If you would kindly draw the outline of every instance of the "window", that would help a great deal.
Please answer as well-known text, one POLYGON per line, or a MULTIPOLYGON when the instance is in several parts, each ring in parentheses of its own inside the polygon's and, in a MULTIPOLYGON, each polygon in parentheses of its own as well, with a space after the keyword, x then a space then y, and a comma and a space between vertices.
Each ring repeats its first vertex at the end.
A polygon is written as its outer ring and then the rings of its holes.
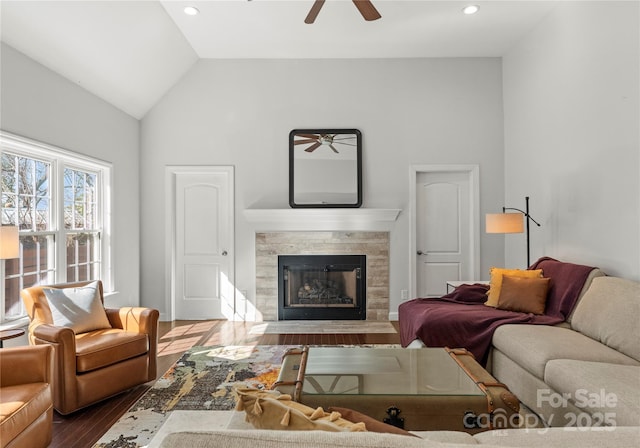
POLYGON ((100 278, 100 230, 98 225, 97 206, 97 182, 98 174, 90 172, 64 168, 64 224, 66 232, 66 257, 67 281, 80 281, 100 278))
POLYGON ((3 301, 0 311, 1 322, 18 319, 26 315, 20 295, 20 289, 37 284, 47 284, 101 279, 107 288, 111 285, 109 262, 104 255, 110 253, 108 249, 108 227, 109 205, 105 199, 110 175, 110 166, 102 162, 47 145, 0 132, 0 156, 2 181, 0 211, 2 225, 19 226, 20 244, 20 258, 4 260, 3 281, 3 301))

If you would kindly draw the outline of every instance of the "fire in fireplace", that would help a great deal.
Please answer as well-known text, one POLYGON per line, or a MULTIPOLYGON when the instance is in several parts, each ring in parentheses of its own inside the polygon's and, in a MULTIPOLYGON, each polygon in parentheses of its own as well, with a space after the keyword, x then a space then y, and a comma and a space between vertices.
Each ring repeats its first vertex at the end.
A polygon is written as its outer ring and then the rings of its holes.
POLYGON ((366 320, 366 255, 280 255, 278 259, 278 288, 279 320, 313 319, 322 320, 366 320))

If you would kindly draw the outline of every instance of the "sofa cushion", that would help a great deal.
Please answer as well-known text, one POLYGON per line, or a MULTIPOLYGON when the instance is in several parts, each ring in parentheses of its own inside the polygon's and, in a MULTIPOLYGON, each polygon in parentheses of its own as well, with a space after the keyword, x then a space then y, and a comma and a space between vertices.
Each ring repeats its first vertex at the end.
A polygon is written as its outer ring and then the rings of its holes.
POLYGON ((441 443, 436 441, 426 440, 416 437, 408 437, 399 435, 368 432, 289 431, 267 430, 221 430, 219 431, 193 432, 177 432, 167 435, 160 444, 160 448, 245 448, 249 447, 270 448, 376 448, 391 447, 414 448, 441 447, 446 448, 467 447, 476 443, 471 437, 470 443, 441 443))
POLYGON ((572 327, 576 330, 633 358, 640 361, 640 283, 625 279, 614 277, 598 277, 593 280, 591 285, 576 307, 572 320, 572 327))
POLYGON ((76 336, 76 369, 78 373, 82 373, 105 367, 146 353, 149 349, 149 344, 147 335, 143 333, 128 332, 120 329, 112 328, 114 329, 98 330, 80 334, 76 336))
POLYGON ((575 359, 589 361, 605 362, 628 365, 640 365, 638 361, 623 354, 580 333, 567 328, 553 326, 525 324, 521 325, 503 325, 495 331, 492 341, 493 345, 511 359, 538 378, 543 379, 546 363, 554 359, 575 359))
POLYGON ((364 423, 354 423, 342 418, 338 412, 326 412, 320 407, 315 409, 292 400, 290 395, 282 394, 276 390, 268 391, 239 387, 234 389, 237 399, 237 405, 236 409, 240 411, 245 410, 246 418, 256 429, 295 430, 314 430, 335 432, 348 431, 367 431, 364 423))
POLYGON ((44 287, 43 291, 48 301, 52 316, 54 325, 72 328, 76 334, 98 329, 111 328, 110 324, 103 306, 100 295, 98 280, 83 286, 64 288, 54 288, 44 287))
POLYGON ((474 445, 478 444, 471 434, 462 431, 446 430, 429 430, 425 431, 412 431, 412 433, 425 440, 450 444, 474 445))
POLYGON ((615 447, 635 447, 640 436, 640 427, 623 427, 565 428, 556 428, 509 429, 489 431, 476 434, 474 438, 483 446, 489 444, 493 446, 528 447, 588 448, 615 447))
MULTIPOLYGON (((391 447, 414 448, 440 447, 445 448, 461 448, 475 445, 490 447, 547 447, 580 448, 587 446, 594 448, 617 447, 635 447, 640 433, 640 427, 618 427, 614 428, 549 428, 497 430, 479 433, 462 441, 439 442, 439 438, 431 439, 409 438, 397 435, 374 433, 335 433, 319 431, 292 432, 269 430, 247 430, 185 431, 168 434, 160 444, 160 448, 244 448, 248 447, 271 448, 334 448, 338 447, 351 448, 374 448, 391 447)), ((434 431, 437 435, 443 431, 434 431)))
POLYGON ((590 286, 593 280, 598 277, 607 275, 602 270, 598 268, 594 268, 589 274, 585 282, 574 307, 566 318, 566 322, 569 324, 571 323, 575 309, 582 298, 590 286))
POLYGON ((544 380, 551 388, 560 394, 564 394, 567 399, 578 408, 586 410, 590 414, 599 413, 581 423, 599 423, 603 425, 628 426, 640 426, 640 366, 630 366, 597 362, 562 359, 549 361, 546 368, 544 380))

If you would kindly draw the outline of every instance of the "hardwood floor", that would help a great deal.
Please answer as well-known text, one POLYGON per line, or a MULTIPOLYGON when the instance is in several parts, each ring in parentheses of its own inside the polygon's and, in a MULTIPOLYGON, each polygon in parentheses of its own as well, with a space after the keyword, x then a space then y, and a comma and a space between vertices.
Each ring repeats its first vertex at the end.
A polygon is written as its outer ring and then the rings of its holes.
MULTIPOLYGON (((243 345, 247 344, 266 345, 350 345, 373 344, 400 344, 399 334, 376 333, 372 334, 279 334, 251 335, 250 331, 254 323, 250 322, 206 321, 176 321, 159 323, 158 377, 162 376, 186 350, 195 345, 243 345)), ((152 383, 147 383, 117 396, 67 416, 54 413, 53 424, 53 438, 50 448, 91 448, 109 428, 151 387, 152 383)), ((398 323, 392 322, 397 331, 398 323)))

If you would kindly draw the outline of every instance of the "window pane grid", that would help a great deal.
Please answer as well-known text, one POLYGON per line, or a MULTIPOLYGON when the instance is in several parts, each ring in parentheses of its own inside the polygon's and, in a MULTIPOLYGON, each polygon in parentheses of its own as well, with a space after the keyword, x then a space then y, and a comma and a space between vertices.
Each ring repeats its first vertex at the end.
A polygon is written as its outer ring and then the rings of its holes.
POLYGON ((69 230, 89 229, 94 227, 96 222, 95 216, 97 208, 97 197, 95 189, 97 174, 66 168, 64 174, 64 206, 65 228, 69 230))
POLYGON ((68 233, 66 246, 67 272, 67 281, 78 281, 93 280, 99 278, 101 260, 100 259, 100 232, 80 232, 78 233, 68 233))
POLYGON ((21 231, 42 231, 51 230, 50 225, 51 221, 50 194, 49 182, 51 167, 50 163, 24 157, 9 153, 2 153, 2 224, 18 225, 21 231))
POLYGON ((13 319, 21 317, 26 314, 23 303, 20 297, 20 290, 38 283, 43 284, 50 284, 55 282, 55 236, 51 233, 40 235, 24 235, 20 237, 20 258, 5 260, 5 319, 13 319))
POLYGON ((22 318, 26 315, 20 295, 22 289, 33 285, 101 279, 103 266, 102 253, 102 200, 99 191, 105 168, 98 164, 59 153, 55 147, 43 152, 41 145, 34 147, 34 158, 28 154, 32 151, 17 146, 14 153, 11 145, 1 147, 0 159, 1 163, 0 218, 1 224, 18 226, 20 231, 20 258, 5 261, 4 294, 4 303, 0 303, 0 321, 22 318), (69 169, 66 163, 80 165, 69 169), (82 169, 86 161, 90 169, 82 169))

